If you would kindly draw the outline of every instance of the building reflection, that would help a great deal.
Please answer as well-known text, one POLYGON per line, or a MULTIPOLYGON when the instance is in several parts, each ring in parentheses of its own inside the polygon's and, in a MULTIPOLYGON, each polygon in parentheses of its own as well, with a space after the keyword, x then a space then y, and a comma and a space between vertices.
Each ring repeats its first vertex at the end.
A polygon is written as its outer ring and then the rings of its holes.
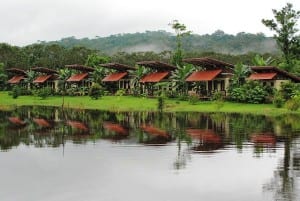
POLYGON ((128 128, 126 128, 122 125, 118 123, 106 121, 103 122, 103 127, 104 129, 101 136, 102 139, 109 139, 113 141, 118 141, 123 140, 129 137, 129 132, 128 128))

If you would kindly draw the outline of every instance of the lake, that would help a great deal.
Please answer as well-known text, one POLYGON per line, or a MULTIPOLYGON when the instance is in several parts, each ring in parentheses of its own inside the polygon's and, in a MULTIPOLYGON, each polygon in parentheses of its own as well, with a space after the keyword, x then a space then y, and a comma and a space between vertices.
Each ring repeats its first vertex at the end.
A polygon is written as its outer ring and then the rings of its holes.
POLYGON ((200 201, 231 201, 235 200, 252 201, 285 200, 300 200, 300 116, 290 114, 278 117, 271 117, 240 114, 210 113, 166 113, 144 112, 108 112, 93 110, 62 109, 53 107, 19 107, 12 111, 0 111, 0 200, 7 201, 68 201, 96 200, 111 201, 121 200, 128 201, 200 201))

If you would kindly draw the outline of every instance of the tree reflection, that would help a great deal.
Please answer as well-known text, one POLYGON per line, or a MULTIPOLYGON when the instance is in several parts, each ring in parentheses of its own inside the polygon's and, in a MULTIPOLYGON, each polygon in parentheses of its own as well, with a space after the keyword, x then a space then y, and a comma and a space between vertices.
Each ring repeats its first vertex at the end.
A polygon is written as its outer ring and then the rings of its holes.
POLYGON ((279 163, 278 168, 274 172, 274 177, 267 183, 263 186, 264 190, 268 192, 272 192, 275 200, 286 200, 288 201, 299 200, 299 195, 297 195, 297 191, 299 191, 296 180, 300 175, 300 149, 299 144, 300 146, 299 129, 299 123, 300 117, 293 115, 288 115, 282 119, 276 118, 276 124, 279 124, 283 127, 280 127, 280 133, 281 137, 284 142, 284 153, 283 157, 279 163))

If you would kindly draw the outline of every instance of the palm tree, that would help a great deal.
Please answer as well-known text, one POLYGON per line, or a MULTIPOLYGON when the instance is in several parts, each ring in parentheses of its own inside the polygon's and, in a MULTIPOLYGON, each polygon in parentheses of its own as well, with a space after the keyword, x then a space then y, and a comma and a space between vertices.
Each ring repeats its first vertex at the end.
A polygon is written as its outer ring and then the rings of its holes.
POLYGON ((134 95, 138 95, 138 93, 141 93, 141 86, 139 81, 141 80, 143 76, 149 73, 150 71, 149 69, 142 66, 138 66, 136 70, 130 71, 131 76, 132 74, 133 79, 131 79, 131 87, 132 85, 134 95))
POLYGON ((251 72, 251 71, 250 67, 241 63, 239 63, 234 66, 234 74, 232 78, 232 82, 231 87, 235 87, 235 86, 237 87, 243 85, 245 83, 246 79, 249 75, 251 72))
POLYGON ((63 100, 62 105, 62 109, 64 106, 64 99, 66 91, 66 80, 70 77, 72 72, 70 72, 72 71, 66 68, 63 69, 60 69, 59 72, 59 88, 61 89, 62 93, 63 100))
POLYGON ((29 70, 28 72, 27 70, 27 75, 25 79, 24 78, 24 82, 27 84, 28 89, 30 90, 32 87, 33 82, 36 77, 37 73, 35 71, 29 70))
POLYGON ((177 65, 177 69, 172 73, 171 78, 174 82, 174 86, 175 90, 179 92, 182 96, 183 95, 187 94, 188 86, 187 82, 186 81, 187 76, 191 74, 195 69, 195 68, 193 65, 189 64, 188 65, 178 66, 177 65))
POLYGON ((100 84, 102 80, 108 72, 108 70, 100 66, 96 66, 95 68, 94 66, 94 71, 92 73, 92 79, 94 83, 96 83, 100 84))
POLYGON ((266 59, 262 58, 264 57, 258 54, 256 54, 252 61, 253 65, 256 66, 266 66, 271 65, 274 61, 271 56, 266 59))

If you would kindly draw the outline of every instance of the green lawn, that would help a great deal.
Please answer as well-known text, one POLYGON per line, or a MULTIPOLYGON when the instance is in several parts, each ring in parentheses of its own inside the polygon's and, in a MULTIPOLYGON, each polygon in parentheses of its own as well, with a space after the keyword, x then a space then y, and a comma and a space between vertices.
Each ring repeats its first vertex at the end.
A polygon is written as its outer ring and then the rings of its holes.
MULTIPOLYGON (((284 108, 279 109, 274 107, 272 104, 246 104, 226 102, 220 104, 210 101, 200 101, 193 105, 186 101, 181 101, 170 99, 165 100, 165 106, 164 111, 169 112, 180 112, 184 111, 189 112, 218 112, 241 113, 264 114, 264 115, 273 116, 289 113, 295 113, 300 114, 300 111, 292 112, 284 108)), ((120 97, 116 96, 104 96, 97 100, 93 100, 87 96, 81 96, 71 97, 67 96, 65 99, 65 107, 68 108, 93 109, 115 111, 157 111, 157 99, 153 98, 148 98, 125 96, 120 97)), ((14 99, 5 92, 0 92, 0 109, 8 109, 17 106, 30 105, 53 106, 61 106, 63 98, 58 96, 52 97, 42 100, 38 97, 32 96, 21 96, 16 99, 14 99)))

